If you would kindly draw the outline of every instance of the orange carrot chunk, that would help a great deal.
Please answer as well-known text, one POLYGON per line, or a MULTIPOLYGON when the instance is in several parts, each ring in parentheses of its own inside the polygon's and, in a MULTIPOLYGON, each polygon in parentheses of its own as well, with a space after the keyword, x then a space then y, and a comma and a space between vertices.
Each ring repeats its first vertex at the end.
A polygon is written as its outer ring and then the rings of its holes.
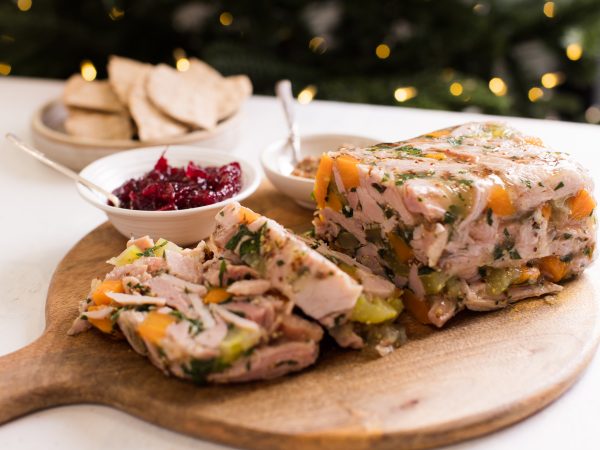
POLYGON ((510 198, 508 191, 503 187, 499 185, 495 185, 491 188, 488 200, 488 207, 491 208, 494 213, 499 216, 509 216, 515 213, 515 209, 510 198))
POLYGON ((545 203, 542 207, 542 209, 541 211, 544 218, 549 221, 552 215, 552 208, 550 204, 549 203, 545 203))
POLYGON ((333 160, 328 155, 324 154, 321 157, 320 162, 315 179, 314 192, 315 200, 319 209, 325 208, 327 193, 332 174, 333 160))
POLYGON ((144 321, 138 327, 138 332, 142 338, 153 344, 157 345, 166 334, 166 330, 172 323, 176 322, 176 318, 174 316, 167 314, 159 313, 155 311, 150 311, 144 321))
POLYGON ((541 273, 552 282, 558 282, 564 278, 567 273, 568 269, 568 264, 560 260, 560 258, 556 256, 548 256, 540 259, 539 266, 541 273))
POLYGON ((253 222, 261 216, 247 208, 243 207, 241 207, 238 214, 239 220, 244 223, 249 224, 253 222))
POLYGON ((394 233, 388 233, 388 240, 391 246, 395 253, 397 260, 402 263, 406 263, 408 261, 413 258, 414 254, 412 250, 404 240, 404 239, 394 233))
POLYGON ((358 163, 359 161, 353 157, 348 155, 342 155, 335 159, 336 166, 339 172, 342 179, 343 184, 346 189, 356 188, 360 185, 358 163))
POLYGON ((223 288, 219 288, 215 287, 210 289, 204 298, 204 303, 221 303, 227 300, 232 296, 227 290, 223 288))
MULTIPOLYGON (((113 325, 112 321, 108 318, 96 319, 88 317, 87 319, 91 325, 103 332, 108 334, 112 333, 113 329, 113 325)), ((88 311, 94 311, 100 309, 100 307, 96 305, 91 305, 88 307, 88 311)))
POLYGON ((591 215, 596 205, 596 204, 593 198, 587 190, 583 189, 578 191, 576 195, 568 199, 568 205, 570 209, 570 217, 576 220, 580 220, 585 218, 591 215))
POLYGON ((92 300, 95 305, 108 305, 112 303, 112 299, 106 295, 109 293, 123 293, 124 289, 121 280, 105 280, 100 284, 92 294, 92 300))
POLYGON ((416 320, 423 324, 432 324, 428 316, 430 306, 426 300, 422 298, 417 297, 412 291, 405 290, 403 296, 403 303, 406 308, 413 316, 416 320))

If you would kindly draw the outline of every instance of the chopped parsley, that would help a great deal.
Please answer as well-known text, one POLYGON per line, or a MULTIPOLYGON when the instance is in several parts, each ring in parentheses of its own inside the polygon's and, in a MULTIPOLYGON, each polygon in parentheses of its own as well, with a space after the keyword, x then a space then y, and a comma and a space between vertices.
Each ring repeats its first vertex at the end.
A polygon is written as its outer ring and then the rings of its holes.
POLYGON ((422 156, 422 150, 413 146, 409 145, 405 145, 396 149, 396 151, 402 152, 413 156, 422 156))
POLYGON ((564 187, 564 185, 563 181, 560 181, 554 189, 554 191, 556 191, 564 187))
POLYGON ((265 223, 255 232, 250 231, 246 225, 242 224, 236 234, 229 240, 225 246, 226 249, 234 251, 239 247, 238 253, 243 262, 248 265, 252 266, 256 264, 260 255, 261 242, 262 236, 266 229, 268 223, 265 223))
POLYGON ((376 183, 372 183, 371 186, 376 189, 379 193, 384 193, 387 187, 380 184, 376 183))
POLYGON ((561 257, 560 260, 563 262, 567 263, 573 260, 573 255, 574 254, 570 253, 566 255, 561 257))
POLYGON ((450 205, 449 209, 445 212, 443 222, 445 224, 451 224, 455 222, 457 220, 459 211, 458 212, 458 207, 455 205, 450 205))
POLYGON ((168 244, 168 240, 163 242, 164 243, 158 244, 145 250, 141 253, 137 253, 136 256, 143 257, 152 257, 156 256, 156 251, 168 244))
POLYGON ((493 222, 493 212, 491 208, 488 208, 486 211, 486 220, 488 225, 491 226, 492 226, 493 222))
POLYGON ((451 144, 453 146, 458 146, 463 144, 463 138, 461 137, 457 138, 453 137, 451 137, 447 139, 447 142, 451 144))
POLYGON ((516 249, 513 249, 509 251, 509 255, 511 259, 516 260, 518 260, 522 258, 516 249))
POLYGON ((219 286, 222 287, 223 287, 224 283, 223 279, 227 269, 227 265, 225 260, 223 259, 222 259, 220 264, 219 271, 219 286))

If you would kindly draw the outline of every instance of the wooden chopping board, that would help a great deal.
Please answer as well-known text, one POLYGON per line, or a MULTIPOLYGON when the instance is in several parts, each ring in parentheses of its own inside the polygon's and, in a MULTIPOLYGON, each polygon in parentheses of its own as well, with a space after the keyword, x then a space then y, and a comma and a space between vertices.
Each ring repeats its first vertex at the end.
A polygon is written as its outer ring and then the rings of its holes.
MULTIPOLYGON (((272 381, 237 385, 200 387, 164 375, 122 341, 113 340, 94 330, 71 338, 66 333, 77 313, 78 301, 87 294, 90 280, 111 269, 104 261, 122 250, 125 240, 107 223, 92 231, 71 250, 57 268, 50 286, 46 309, 46 330, 38 340, 21 350, 0 358, 0 424, 41 408, 78 403, 95 403, 109 405, 161 426, 208 440, 251 449, 389 449, 422 448, 446 444, 488 433, 529 416, 554 400, 572 385, 594 355, 599 339, 598 275, 592 272, 573 282, 553 300, 528 300, 501 311, 484 314, 464 313, 442 330, 434 330, 405 318, 410 342, 387 357, 376 358, 363 352, 341 350, 325 343, 319 363, 311 370, 272 381)), ((244 204, 298 231, 308 228, 311 215, 266 184, 244 204)))

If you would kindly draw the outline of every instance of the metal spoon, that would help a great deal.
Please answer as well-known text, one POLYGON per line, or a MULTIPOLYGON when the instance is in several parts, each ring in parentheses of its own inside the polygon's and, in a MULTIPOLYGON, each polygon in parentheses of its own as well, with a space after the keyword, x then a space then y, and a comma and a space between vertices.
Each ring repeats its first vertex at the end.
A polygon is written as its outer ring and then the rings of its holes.
POLYGON ((301 160, 300 147, 300 137, 297 123, 295 119, 295 113, 294 108, 295 100, 292 93, 292 86, 290 80, 282 80, 277 82, 275 88, 276 94, 282 104, 289 128, 289 143, 292 147, 293 153, 292 153, 294 165, 298 164, 301 160))
POLYGON ((48 158, 40 151, 26 144, 15 135, 11 133, 6 133, 6 139, 19 148, 48 166, 63 174, 88 188, 90 190, 98 192, 112 202, 114 206, 119 207, 120 203, 119 199, 114 195, 92 182, 82 177, 78 174, 70 169, 48 158))

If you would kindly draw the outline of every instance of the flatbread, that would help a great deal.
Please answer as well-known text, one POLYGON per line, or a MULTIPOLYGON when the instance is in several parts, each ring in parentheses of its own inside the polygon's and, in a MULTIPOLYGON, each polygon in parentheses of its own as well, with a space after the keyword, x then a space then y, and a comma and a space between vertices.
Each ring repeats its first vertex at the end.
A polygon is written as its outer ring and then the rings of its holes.
POLYGON ((182 72, 186 78, 192 78, 196 80, 200 80, 201 82, 212 83, 217 83, 221 82, 224 78, 221 73, 211 66, 203 61, 196 58, 190 58, 189 61, 190 63, 188 71, 182 72))
POLYGON ((245 75, 237 75, 224 78, 219 89, 219 99, 218 120, 222 120, 229 117, 239 110, 242 104, 252 93, 253 88, 250 79, 245 75))
POLYGON ((63 101, 67 107, 74 107, 103 112, 121 112, 125 110, 124 104, 120 102, 107 81, 86 81, 78 74, 74 74, 67 80, 63 95, 63 101))
POLYGON ((150 71, 152 65, 139 62, 135 60, 114 55, 110 55, 107 68, 110 84, 119 99, 124 105, 128 104, 130 94, 136 82, 144 72, 150 71))
POLYGON ((81 137, 100 139, 131 139, 133 135, 133 126, 129 115, 125 113, 108 113, 92 112, 87 110, 74 108, 69 108, 69 113, 64 125, 68 134, 81 137))
POLYGON ((189 132, 189 128, 183 124, 172 119, 164 114, 151 103, 146 93, 145 87, 148 73, 143 73, 134 84, 129 97, 129 110, 137 126, 139 139, 142 141, 149 141, 182 135, 189 132))
POLYGON ((249 78, 244 75, 239 75, 224 77, 215 69, 206 63, 196 58, 190 58, 190 66, 188 70, 182 73, 184 77, 194 83, 203 83, 207 84, 216 91, 218 99, 218 107, 217 120, 219 121, 231 116, 240 108, 244 100, 252 94, 252 84, 249 78))
POLYGON ((172 118, 196 128, 212 129, 218 124, 218 105, 219 95, 212 84, 192 76, 187 72, 180 72, 164 64, 160 64, 151 69, 146 87, 147 93, 153 104, 166 114, 172 118))

